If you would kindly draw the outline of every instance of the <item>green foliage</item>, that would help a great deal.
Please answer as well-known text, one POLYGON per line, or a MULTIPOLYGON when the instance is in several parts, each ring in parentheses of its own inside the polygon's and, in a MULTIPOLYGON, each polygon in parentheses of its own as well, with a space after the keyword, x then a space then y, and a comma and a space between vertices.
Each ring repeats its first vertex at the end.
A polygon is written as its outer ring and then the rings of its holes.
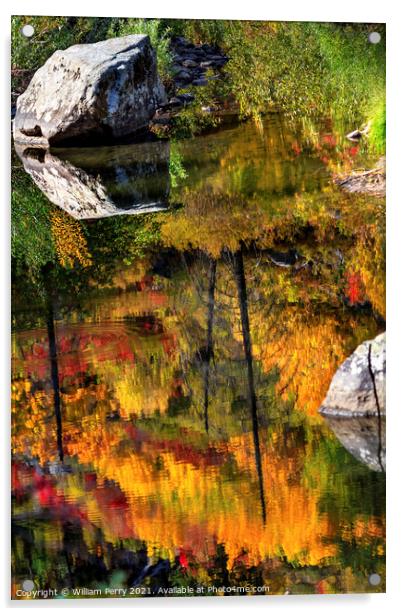
POLYGON ((172 125, 172 135, 176 138, 185 138, 200 134, 208 129, 217 127, 220 122, 219 118, 210 113, 203 111, 200 105, 193 103, 192 105, 186 108, 179 114, 174 117, 172 125))
POLYGON ((385 27, 380 24, 343 24, 296 22, 267 22, 198 20, 167 20, 172 33, 184 35, 194 42, 220 45, 230 58, 225 68, 228 89, 238 102, 241 116, 259 118, 261 114, 273 109, 279 109, 293 116, 326 115, 344 115, 354 119, 358 117, 367 122, 374 113, 372 134, 370 138, 375 151, 384 151, 385 79, 385 27), (368 42, 368 35, 373 29, 381 33, 381 42, 375 45, 368 42))
POLYGON ((55 252, 50 223, 50 212, 52 207, 47 199, 36 187, 28 174, 27 175, 20 165, 13 167, 11 189, 11 253, 15 266, 14 273, 27 270, 33 277, 37 277, 42 266, 49 261, 55 259, 55 252))
POLYGON ((11 20, 11 58, 12 68, 36 70, 58 49, 64 49, 74 44, 95 42, 106 38, 107 31, 110 26, 111 18, 80 17, 76 18, 71 17, 35 16, 13 16, 11 20), (32 38, 27 38, 21 34, 21 28, 26 24, 31 24, 34 28, 34 34, 32 38))
POLYGON ((367 113, 371 102, 383 93, 385 86, 385 48, 384 35, 380 45, 373 45, 368 42, 369 29, 362 24, 341 26, 336 24, 302 23, 232 22, 227 29, 226 44, 230 58, 227 68, 233 91, 239 102, 241 111, 245 115, 254 115, 264 112, 270 107, 277 107, 299 115, 322 113, 367 113))
POLYGON ((241 116, 257 116, 271 109, 281 108, 290 113, 307 114, 312 112, 320 102, 321 93, 319 79, 320 59, 317 55, 313 37, 305 24, 291 23, 247 22, 229 22, 225 44, 230 59, 226 67, 232 91, 239 104, 241 116))
POLYGON ((362 24, 352 24, 341 26, 334 24, 311 24, 310 27, 319 44, 319 53, 323 60, 323 74, 328 102, 342 111, 349 110, 353 113, 356 109, 367 115, 374 100, 385 97, 385 30, 381 25, 369 26, 362 24), (368 36, 371 30, 378 30, 382 36, 380 44, 371 44, 368 40, 368 36))
POLYGON ((369 140, 371 148, 375 153, 381 154, 385 153, 386 145, 386 112, 385 99, 383 98, 377 102, 370 116, 371 123, 369 133, 369 140))
POLYGON ((182 157, 179 150, 176 145, 175 141, 171 141, 170 146, 169 171, 171 187, 176 188, 180 179, 185 179, 188 175, 186 170, 183 165, 182 161, 182 157))
POLYGON ((224 43, 226 30, 228 21, 223 20, 219 20, 169 19, 163 19, 163 24, 168 28, 172 35, 183 36, 194 43, 199 44, 206 43, 219 46, 224 43))
MULTIPOLYGON (((178 114, 173 117, 172 127, 170 132, 170 136, 179 139, 190 137, 201 133, 209 129, 216 128, 221 122, 221 118, 215 114, 210 112, 214 107, 225 99, 229 94, 228 84, 220 80, 209 80, 206 86, 200 87, 192 86, 185 88, 185 91, 192 93, 195 100, 178 114)), ((212 72, 206 71, 206 78, 212 77, 212 72)))

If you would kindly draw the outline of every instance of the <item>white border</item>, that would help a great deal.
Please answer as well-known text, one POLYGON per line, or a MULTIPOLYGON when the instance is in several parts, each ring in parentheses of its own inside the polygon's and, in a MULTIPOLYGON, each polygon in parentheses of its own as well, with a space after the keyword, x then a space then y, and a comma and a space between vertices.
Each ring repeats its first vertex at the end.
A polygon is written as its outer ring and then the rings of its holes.
POLYGON ((1 548, 1 595, 3 606, 7 609, 18 610, 69 609, 91 611, 102 609, 130 609, 140 613, 213 610, 239 613, 246 609, 261 613, 271 610, 282 614, 325 613, 378 615, 381 608, 390 613, 401 604, 402 595, 401 536, 402 514, 400 480, 401 459, 397 455, 401 448, 402 426, 402 410, 399 406, 400 395, 398 387, 401 371, 400 347, 402 322, 401 313, 402 263, 400 246, 401 242, 402 190, 398 181, 402 175, 400 167, 402 95, 400 64, 402 35, 401 4, 390 0, 375 1, 341 0, 334 2, 306 0, 265 3, 260 0, 249 0, 236 5, 229 0, 202 0, 184 3, 177 0, 155 0, 151 3, 117 0, 109 3, 69 0, 64 4, 43 0, 16 0, 13 4, 7 0, 1 5, 2 94, 1 98, 3 125, 3 153, 0 164, 2 197, 1 208, 2 251, 0 260, 2 281, 0 344, 2 351, 1 390, 2 394, 1 417, 3 436, 0 440, 3 496, 1 537, 3 541, 1 548), (77 15, 156 17, 258 19, 278 20, 387 22, 387 30, 387 295, 388 417, 387 439, 388 443, 387 538, 387 595, 352 595, 227 598, 182 599, 116 600, 10 602, 9 597, 9 433, 9 306, 10 288, 9 265, 9 213, 10 193, 9 88, 10 84, 9 67, 10 14, 77 15))

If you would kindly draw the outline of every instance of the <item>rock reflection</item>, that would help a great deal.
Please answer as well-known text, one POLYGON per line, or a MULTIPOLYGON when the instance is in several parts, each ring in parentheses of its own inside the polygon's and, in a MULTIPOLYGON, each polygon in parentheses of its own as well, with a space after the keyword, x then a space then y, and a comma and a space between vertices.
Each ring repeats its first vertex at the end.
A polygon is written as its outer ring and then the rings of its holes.
POLYGON ((136 144, 86 148, 72 148, 49 150, 37 148, 16 146, 16 150, 23 163, 24 167, 39 188, 51 202, 62 208, 76 219, 96 219, 121 214, 133 214, 154 212, 166 209, 170 188, 169 165, 170 147, 168 142, 159 141, 136 144))
POLYGON ((381 426, 379 430, 379 421, 377 417, 362 417, 342 418, 327 416, 325 418, 329 426, 342 444, 355 458, 368 466, 372 470, 385 472, 385 417, 380 418, 381 426))

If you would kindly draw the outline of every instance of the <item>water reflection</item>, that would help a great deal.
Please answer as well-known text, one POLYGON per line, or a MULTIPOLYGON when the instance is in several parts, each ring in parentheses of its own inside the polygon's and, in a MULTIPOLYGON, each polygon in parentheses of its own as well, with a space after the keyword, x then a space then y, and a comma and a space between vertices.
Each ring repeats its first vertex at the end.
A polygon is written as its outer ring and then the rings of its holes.
POLYGON ((16 146, 16 150, 26 170, 40 189, 50 201, 64 209, 76 219, 95 219, 120 214, 134 214, 166 210, 170 187, 169 164, 169 142, 152 143, 147 143, 90 148, 74 148, 46 150, 16 146))
MULTIPOLYGON (((180 585, 251 585, 271 587, 259 592, 363 592, 371 590, 367 577, 375 570, 384 578, 385 522, 384 477, 352 456, 317 413, 336 368, 362 340, 371 338, 384 328, 382 201, 343 194, 328 184, 329 165, 321 159, 332 151, 331 165, 345 152, 326 126, 308 136, 289 130, 271 117, 262 136, 252 124, 173 145, 186 171, 170 189, 170 199, 182 205, 151 219, 158 227, 158 242, 137 253, 138 217, 121 217, 92 221, 84 226, 92 264, 67 270, 57 265, 42 268, 43 285, 28 313, 24 305, 31 283, 21 275, 15 282, 13 353, 13 444, 14 584, 29 577, 42 587, 85 586, 92 589, 145 585, 151 594, 180 585)), ((113 163, 92 161, 85 152, 68 150, 69 163, 95 177, 94 169, 103 169, 110 194, 119 189, 113 163)))
MULTIPOLYGON (((57 424, 52 409, 55 400, 47 329, 21 331, 14 336, 14 487, 17 554, 28 541, 36 570, 38 559, 45 559, 47 579, 59 586, 71 579, 97 586, 118 572, 125 585, 146 578, 153 589, 176 580, 240 579, 276 581, 274 587, 283 592, 289 587, 315 593, 324 578, 327 591, 367 587, 363 571, 382 564, 384 514, 380 496, 383 486, 370 470, 354 460, 318 419, 297 411, 294 398, 278 394, 278 372, 263 363, 262 349, 272 355, 279 313, 286 320, 285 313, 272 307, 269 295, 256 302, 249 287, 255 260, 239 252, 215 263, 204 255, 194 256, 174 279, 137 274, 142 284, 134 285, 136 271, 126 270, 126 291, 122 288, 123 274, 115 281, 115 293, 89 298, 85 312, 55 321, 63 428, 64 472, 57 465, 60 455, 57 424), (63 549, 71 570, 56 567, 63 549), (204 372, 198 367, 210 357, 207 388, 204 372), (270 309, 270 319, 265 329, 257 319, 270 309), (31 529, 32 519, 36 520, 31 539, 20 529, 31 529), (208 432, 205 423, 205 394, 208 398, 208 432), (357 570, 353 557, 367 558, 357 570), (216 317, 211 320, 212 287, 216 317), (296 566, 308 569, 292 577, 296 566), (340 571, 344 569, 351 571, 347 580, 340 571)), ((370 317, 362 314, 356 323, 363 335, 374 326, 370 317)), ((353 344, 350 327, 338 320, 335 328, 344 327, 343 347, 353 344)), ((291 330, 281 342, 283 353, 292 352, 291 330)), ((16 562, 17 580, 25 576, 25 558, 16 562)), ((313 339, 315 330, 310 319, 307 330, 313 339)))
POLYGON ((385 472, 386 457, 385 430, 385 417, 354 417, 349 419, 326 416, 325 418, 328 424, 344 447, 358 460, 367 465, 372 469, 379 472, 385 472))

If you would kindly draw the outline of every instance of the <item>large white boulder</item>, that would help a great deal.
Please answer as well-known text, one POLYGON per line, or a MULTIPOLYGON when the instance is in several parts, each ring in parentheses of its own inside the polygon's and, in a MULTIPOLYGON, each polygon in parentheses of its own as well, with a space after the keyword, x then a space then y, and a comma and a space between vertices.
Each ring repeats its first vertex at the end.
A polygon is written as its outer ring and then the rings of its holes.
POLYGON ((156 56, 147 35, 130 35, 123 37, 110 39, 93 44, 74 45, 65 50, 56 51, 34 75, 26 91, 18 98, 14 126, 14 139, 18 142, 40 145, 52 145, 63 141, 104 140, 119 138, 146 128, 157 107, 166 102, 166 95, 157 73, 156 56))

